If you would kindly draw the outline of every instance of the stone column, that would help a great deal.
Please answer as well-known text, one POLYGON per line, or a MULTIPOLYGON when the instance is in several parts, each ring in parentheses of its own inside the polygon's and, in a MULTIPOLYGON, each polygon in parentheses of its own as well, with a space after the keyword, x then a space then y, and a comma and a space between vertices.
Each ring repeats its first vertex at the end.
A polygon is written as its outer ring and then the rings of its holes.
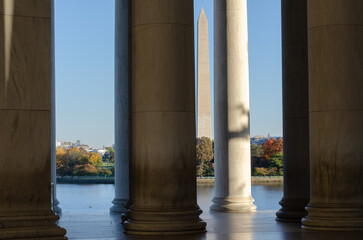
POLYGON ((304 228, 320 230, 363 230, 363 140, 363 100, 362 96, 363 82, 363 2, 358 0, 339 0, 335 1, 325 0, 308 0, 308 39, 309 61, 309 98, 310 132, 311 189, 311 199, 307 208, 308 216, 302 220, 304 228))
POLYGON ((278 221, 299 221, 307 214, 305 208, 309 201, 310 189, 309 141, 309 126, 308 71, 307 32, 307 0, 282 0, 282 51, 283 107, 283 124, 284 152, 283 156, 284 168, 284 194, 280 204, 283 207, 276 213, 278 221))
POLYGON ((129 28, 129 0, 115 0, 115 7, 116 10, 115 15, 116 20, 115 25, 115 199, 112 201, 113 205, 110 209, 111 212, 116 212, 125 213, 130 204, 129 197, 129 182, 130 140, 130 134, 131 130, 130 113, 131 108, 129 91, 130 87, 129 80, 130 75, 129 50, 131 51, 129 28))
POLYGON ((196 151, 195 97, 194 54, 194 31, 193 0, 164 1, 154 0, 132 0, 132 7, 132 173, 132 205, 129 212, 129 219, 124 224, 126 234, 151 235, 165 235, 199 233, 204 232, 206 224, 199 217, 201 211, 196 202, 196 151))
POLYGON ((59 204, 56 193, 56 109, 55 78, 55 49, 54 16, 54 0, 51 0, 52 4, 51 15, 52 13, 51 24, 51 180, 53 184, 53 189, 54 193, 52 193, 54 198, 53 201, 53 211, 56 213, 61 213, 62 209, 58 206, 59 204))
POLYGON ((48 0, 28 1, 0 0, 0 7, 0 156, 0 239, 65 239, 65 230, 57 226, 56 221, 60 218, 51 211, 51 81, 52 77, 51 68, 51 17, 52 1, 48 0))
POLYGON ((251 195, 251 169, 250 146, 249 99, 248 45, 247 26, 247 5, 246 0, 214 0, 214 68, 215 72, 214 77, 214 94, 215 152, 215 195, 213 199, 213 204, 209 209, 219 211, 244 212, 254 211, 256 207, 252 202, 254 201, 251 195))

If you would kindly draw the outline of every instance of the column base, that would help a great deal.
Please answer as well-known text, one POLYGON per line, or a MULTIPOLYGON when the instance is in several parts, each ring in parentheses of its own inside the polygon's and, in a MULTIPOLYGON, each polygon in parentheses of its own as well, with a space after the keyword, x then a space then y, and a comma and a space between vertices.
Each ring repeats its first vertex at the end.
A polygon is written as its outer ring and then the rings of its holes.
POLYGON ((66 230, 56 225, 59 218, 60 217, 56 215, 51 211, 38 211, 34 212, 18 212, 0 213, 0 239, 43 239, 60 240, 64 240, 69 239, 65 236, 66 230))
POLYGON ((307 229, 315 230, 332 231, 363 231, 363 206, 359 206, 355 207, 353 206, 349 206, 322 204, 321 205, 315 204, 309 204, 306 208, 308 215, 302 219, 302 228, 307 229))
POLYGON ((284 198, 278 203, 283 207, 277 212, 276 213, 276 219, 277 221, 286 222, 300 222, 302 218, 306 216, 307 214, 305 208, 309 202, 309 199, 300 200, 290 199, 284 199, 284 198))
POLYGON ((206 223, 202 221, 199 216, 203 211, 197 206, 186 208, 187 207, 169 208, 139 208, 131 207, 128 213, 129 219, 123 223, 125 231, 125 234, 138 235, 173 235, 196 234, 206 232, 206 223))
POLYGON ((62 212, 62 209, 58 206, 60 202, 56 199, 54 200, 54 204, 53 209, 54 207, 53 211, 54 213, 59 214, 62 212))
POLYGON ((116 198, 112 201, 113 205, 110 209, 110 212, 115 213, 126 213, 130 206, 130 203, 128 199, 120 199, 116 198))
POLYGON ((214 203, 210 206, 210 210, 214 211, 233 212, 254 212, 256 211, 256 207, 253 203, 254 199, 252 197, 244 198, 226 198, 214 197, 212 201, 214 203))

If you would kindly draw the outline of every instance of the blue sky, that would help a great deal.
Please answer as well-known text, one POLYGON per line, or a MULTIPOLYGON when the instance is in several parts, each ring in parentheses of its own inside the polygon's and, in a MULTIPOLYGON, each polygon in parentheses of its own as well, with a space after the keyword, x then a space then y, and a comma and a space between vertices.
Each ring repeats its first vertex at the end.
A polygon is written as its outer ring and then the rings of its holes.
MULTIPOLYGON (((96 147, 108 146, 114 143, 114 0, 55 0, 56 97, 57 131, 57 140, 81 141, 96 147)), ((262 135, 282 136, 281 58, 281 33, 280 0, 248 0, 249 50, 251 136, 262 135)), ((209 23, 209 31, 211 67, 211 82, 213 78, 213 0, 194 0, 195 21, 196 25, 201 8, 204 7, 209 23)))

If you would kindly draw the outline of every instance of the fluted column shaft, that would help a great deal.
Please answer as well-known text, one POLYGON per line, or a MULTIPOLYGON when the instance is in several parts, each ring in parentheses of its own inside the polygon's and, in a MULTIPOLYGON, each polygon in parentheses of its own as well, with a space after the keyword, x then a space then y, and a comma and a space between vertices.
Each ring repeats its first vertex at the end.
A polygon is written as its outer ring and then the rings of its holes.
MULTIPOLYGON (((56 191, 56 107, 55 74, 55 41, 54 10, 53 6, 52 10, 51 33, 51 181, 53 184, 53 192, 54 190, 52 201, 53 201, 52 205, 54 213, 61 213, 62 209, 58 206, 60 202, 58 201, 56 191)), ((54 0, 52 0, 52 4, 54 5, 54 0)))
POLYGON ((199 218, 201 211, 196 202, 196 167, 195 96, 194 58, 194 33, 193 0, 166 1, 150 0, 132 0, 132 181, 131 185, 132 197, 132 205, 128 214, 129 218, 124 224, 126 234, 153 235, 165 235, 195 233, 204 232, 206 224, 199 218))
POLYGON ((254 211, 257 207, 252 204, 253 200, 251 196, 251 169, 250 150, 249 85, 248 58, 247 13, 247 5, 246 0, 214 0, 214 7, 214 92, 214 98, 215 150, 215 194, 211 208, 212 210, 223 211, 254 211))
POLYGON ((309 75, 310 144, 311 178, 311 199, 307 209, 309 215, 302 220, 304 228, 327 230, 363 230, 363 147, 362 143, 363 135, 363 100, 362 96, 363 82, 363 2, 358 0, 308 0, 308 25, 309 75))
POLYGON ((299 221, 307 214, 305 208, 309 201, 310 189, 309 141, 309 110, 308 87, 308 63, 307 40, 307 0, 282 0, 282 68, 283 90, 283 130, 284 146, 283 150, 284 178, 284 194, 280 204, 283 207, 276 213, 278 221, 299 221))
POLYGON ((28 1, 0 0, 0 7, 0 157, 0 239, 65 239, 65 230, 57 226, 56 221, 60 218, 51 211, 51 143, 52 95, 51 91, 52 83, 52 17, 52 10, 54 2, 50 0, 38 0, 36 5, 28 1))
POLYGON ((129 170, 130 162, 130 147, 131 121, 130 82, 130 56, 131 46, 129 26, 129 0, 115 0, 115 15, 116 19, 115 26, 115 198, 113 201, 113 205, 110 209, 111 212, 118 212, 125 213, 130 204, 130 196, 129 192, 130 178, 129 170))

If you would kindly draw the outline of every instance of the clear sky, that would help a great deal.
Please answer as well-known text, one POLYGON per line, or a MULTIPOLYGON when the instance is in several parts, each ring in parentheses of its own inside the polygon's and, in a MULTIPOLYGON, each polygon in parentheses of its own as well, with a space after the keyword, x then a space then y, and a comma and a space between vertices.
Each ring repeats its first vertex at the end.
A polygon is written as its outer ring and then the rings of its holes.
MULTIPOLYGON (((96 147, 108 146, 114 143, 114 0, 55 0, 55 14, 56 88, 57 140, 80 141, 96 147)), ((249 50, 251 136, 262 135, 282 136, 281 56, 281 31, 280 0, 248 0, 249 50)), ((196 25, 201 8, 204 7, 209 23, 209 36, 212 90, 213 91, 213 0, 194 0, 195 21, 196 25)), ((195 41, 197 36, 195 27, 195 41)))

